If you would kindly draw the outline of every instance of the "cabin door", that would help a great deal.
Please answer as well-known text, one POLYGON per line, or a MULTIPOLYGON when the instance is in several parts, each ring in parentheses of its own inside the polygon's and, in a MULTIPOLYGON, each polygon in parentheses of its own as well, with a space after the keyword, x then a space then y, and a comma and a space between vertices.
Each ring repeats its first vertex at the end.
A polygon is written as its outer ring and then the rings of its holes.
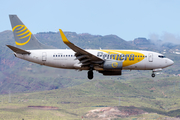
POLYGON ((48 53, 44 52, 42 54, 42 61, 46 61, 47 59, 47 54, 48 53))
POLYGON ((150 52, 148 58, 149 56, 149 62, 153 62, 153 54, 151 53, 150 52))

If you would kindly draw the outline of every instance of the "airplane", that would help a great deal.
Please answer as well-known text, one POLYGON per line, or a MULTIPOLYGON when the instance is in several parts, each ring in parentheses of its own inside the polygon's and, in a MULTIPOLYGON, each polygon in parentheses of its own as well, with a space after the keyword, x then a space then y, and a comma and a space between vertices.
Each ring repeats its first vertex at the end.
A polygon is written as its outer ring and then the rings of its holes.
POLYGON ((167 58, 162 54, 156 52, 139 50, 122 50, 100 49, 96 49, 92 50, 88 49, 83 49, 75 45, 67 39, 65 35, 61 29, 59 29, 60 34, 62 38, 62 41, 71 49, 56 49, 46 45, 40 43, 37 39, 23 23, 18 17, 17 15, 9 15, 10 20, 12 28, 12 31, 14 35, 16 47, 9 45, 5 45, 8 47, 14 52, 15 57, 22 59, 42 65, 58 68, 67 69, 85 70, 89 71, 87 73, 88 79, 93 79, 94 75, 93 76, 93 71, 95 70, 104 75, 110 76, 113 75, 121 75, 123 70, 152 70, 151 76, 155 78, 155 72, 160 71, 165 68, 174 64, 174 62, 168 58, 167 58))

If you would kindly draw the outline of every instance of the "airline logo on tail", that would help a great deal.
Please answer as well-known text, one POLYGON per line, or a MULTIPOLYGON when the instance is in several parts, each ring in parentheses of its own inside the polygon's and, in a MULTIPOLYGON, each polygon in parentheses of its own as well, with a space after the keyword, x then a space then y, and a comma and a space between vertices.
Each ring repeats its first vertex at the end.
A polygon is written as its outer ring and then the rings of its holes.
POLYGON ((31 37, 31 33, 32 34, 28 28, 24 25, 17 25, 12 29, 13 33, 15 31, 16 36, 23 42, 19 42, 15 41, 16 45, 20 45, 21 46, 26 44, 30 41, 31 37))

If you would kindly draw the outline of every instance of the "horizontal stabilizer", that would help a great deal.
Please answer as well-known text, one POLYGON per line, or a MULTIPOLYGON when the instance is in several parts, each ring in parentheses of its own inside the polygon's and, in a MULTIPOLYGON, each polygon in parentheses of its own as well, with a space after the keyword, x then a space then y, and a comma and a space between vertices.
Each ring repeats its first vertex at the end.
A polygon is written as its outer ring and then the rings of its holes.
POLYGON ((31 54, 31 53, 25 50, 9 45, 5 45, 8 47, 13 51, 16 53, 23 54, 31 54))

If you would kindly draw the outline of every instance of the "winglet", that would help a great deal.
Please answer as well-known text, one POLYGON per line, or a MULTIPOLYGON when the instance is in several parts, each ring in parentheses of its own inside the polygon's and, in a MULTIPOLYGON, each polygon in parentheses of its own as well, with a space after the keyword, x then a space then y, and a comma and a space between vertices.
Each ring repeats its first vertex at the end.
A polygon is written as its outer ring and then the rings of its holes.
POLYGON ((59 29, 62 39, 65 44, 71 44, 71 42, 67 39, 65 35, 61 29, 59 29))

